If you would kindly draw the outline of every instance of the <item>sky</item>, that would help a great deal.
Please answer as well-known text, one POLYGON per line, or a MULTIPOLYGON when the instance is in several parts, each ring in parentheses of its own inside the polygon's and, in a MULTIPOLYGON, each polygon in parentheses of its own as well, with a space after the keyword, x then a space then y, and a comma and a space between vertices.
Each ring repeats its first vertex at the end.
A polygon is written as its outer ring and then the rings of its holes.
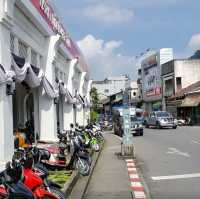
POLYGON ((72 0, 51 0, 56 7, 56 11, 58 15, 73 39, 76 41, 83 53, 88 64, 91 78, 95 80, 102 80, 109 76, 123 75, 127 74, 131 79, 136 80, 137 76, 138 55, 144 52, 148 49, 173 48, 175 58, 187 58, 193 54, 195 50, 200 49, 200 0, 72 0))

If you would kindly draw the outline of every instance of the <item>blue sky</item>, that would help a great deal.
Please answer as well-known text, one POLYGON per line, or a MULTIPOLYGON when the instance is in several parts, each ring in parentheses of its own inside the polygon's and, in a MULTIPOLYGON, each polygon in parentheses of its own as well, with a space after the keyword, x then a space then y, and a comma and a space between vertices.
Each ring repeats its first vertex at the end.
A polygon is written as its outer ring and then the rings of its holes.
POLYGON ((137 79, 137 70, 135 57, 149 48, 156 49, 167 47, 173 48, 175 58, 185 58, 191 55, 196 49, 200 48, 200 0, 79 0, 52 0, 57 8, 57 11, 63 22, 69 31, 73 39, 77 41, 90 66, 91 76, 94 79, 103 79, 107 76, 124 74, 128 74, 133 79, 137 79))

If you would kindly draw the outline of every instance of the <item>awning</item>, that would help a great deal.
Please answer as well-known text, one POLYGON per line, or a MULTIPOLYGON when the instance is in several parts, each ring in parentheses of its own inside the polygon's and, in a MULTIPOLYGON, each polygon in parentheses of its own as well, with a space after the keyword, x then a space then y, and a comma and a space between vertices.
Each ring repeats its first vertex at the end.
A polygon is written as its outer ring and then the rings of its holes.
POLYGON ((6 73, 2 65, 0 65, 0 84, 4 83, 5 81, 6 83, 6 73))
POLYGON ((69 91, 68 89, 65 96, 65 102, 68 102, 70 104, 75 104, 76 102, 76 100, 69 91))
POLYGON ((121 98, 116 98, 116 99, 111 102, 114 103, 122 102, 124 100, 121 98))
POLYGON ((182 100, 182 105, 181 103, 180 107, 195 107, 199 105, 200 103, 200 95, 188 95, 190 96, 186 96, 184 100, 182 100))
POLYGON ((59 96, 58 92, 55 91, 53 87, 47 79, 48 78, 44 77, 42 79, 42 86, 43 86, 46 93, 49 97, 53 99, 54 98, 58 97, 59 96))
POLYGON ((20 82, 25 81, 28 85, 29 87, 34 88, 40 86, 42 79, 42 78, 44 75, 43 71, 40 69, 34 66, 27 62, 25 62, 25 59, 18 56, 14 54, 12 54, 12 62, 11 69, 14 71, 15 75, 14 77, 16 81, 22 83, 20 82))
POLYGON ((84 103, 84 99, 79 93, 79 99, 80 103, 84 105, 85 101, 84 103))

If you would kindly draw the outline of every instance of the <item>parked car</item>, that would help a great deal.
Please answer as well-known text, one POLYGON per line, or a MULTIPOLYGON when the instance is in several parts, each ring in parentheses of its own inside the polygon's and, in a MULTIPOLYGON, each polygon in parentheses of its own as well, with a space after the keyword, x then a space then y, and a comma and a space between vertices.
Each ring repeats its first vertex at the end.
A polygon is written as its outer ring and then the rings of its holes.
POLYGON ((172 127, 170 128, 176 129, 178 125, 178 123, 176 119, 169 113, 165 111, 155 111, 150 113, 149 117, 146 122, 146 127, 148 128, 150 126, 154 126, 160 129, 161 128, 168 127, 172 127))
POLYGON ((130 117, 131 121, 131 133, 134 135, 138 135, 143 136, 143 127, 144 129, 143 124, 143 119, 142 117, 138 117, 135 115, 136 116, 132 116, 130 117))

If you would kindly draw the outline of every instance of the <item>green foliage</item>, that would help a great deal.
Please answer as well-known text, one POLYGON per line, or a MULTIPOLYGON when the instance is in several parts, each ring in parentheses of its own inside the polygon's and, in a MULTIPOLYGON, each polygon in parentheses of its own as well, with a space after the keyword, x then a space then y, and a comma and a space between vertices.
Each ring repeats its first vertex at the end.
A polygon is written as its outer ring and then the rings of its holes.
POLYGON ((91 110, 90 114, 91 122, 96 122, 98 114, 96 111, 92 110, 91 110))
POLYGON ((98 112, 99 108, 99 102, 100 102, 98 93, 96 88, 93 87, 91 90, 90 94, 92 103, 92 111, 97 112, 98 112))
POLYGON ((71 174, 73 172, 69 171, 64 170, 66 171, 60 170, 62 171, 54 171, 50 172, 50 174, 48 178, 50 180, 51 180, 56 183, 63 187, 64 185, 71 175, 71 174))

